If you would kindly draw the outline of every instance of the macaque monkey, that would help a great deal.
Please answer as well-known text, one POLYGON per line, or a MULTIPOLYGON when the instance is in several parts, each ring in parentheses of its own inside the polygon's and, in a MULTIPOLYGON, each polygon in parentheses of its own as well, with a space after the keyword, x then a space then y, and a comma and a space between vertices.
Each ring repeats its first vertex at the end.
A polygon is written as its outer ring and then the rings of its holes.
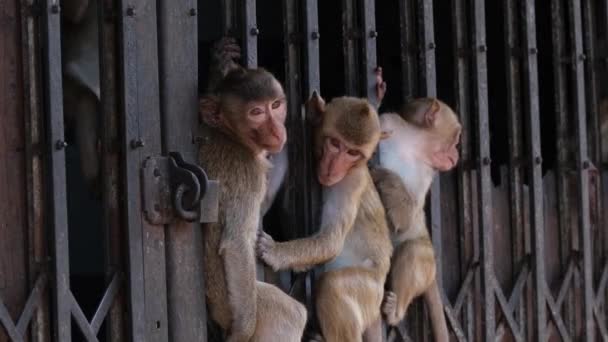
POLYGON ((266 158, 268 153, 275 153, 281 150, 286 140, 286 133, 284 123, 286 112, 286 100, 282 87, 272 74, 262 69, 246 69, 235 66, 200 101, 200 112, 204 123, 205 137, 201 143, 199 157, 200 163, 210 177, 220 181, 219 210, 219 221, 203 227, 205 272, 209 312, 213 320, 227 332, 226 341, 234 342, 257 341, 300 341, 307 318, 305 307, 273 285, 256 281, 254 251, 261 206, 266 192, 266 176, 271 165, 266 158))
POLYGON ((90 191, 98 196, 99 187, 100 157, 99 145, 100 133, 99 124, 100 116, 99 111, 100 91, 99 60, 99 43, 97 0, 62 0, 63 36, 62 52, 63 56, 63 70, 64 86, 63 90, 64 102, 64 115, 67 126, 79 150, 80 168, 84 179, 90 191))
POLYGON ((392 257, 391 269, 387 284, 388 288, 382 308, 388 324, 394 327, 402 320, 411 301, 419 295, 423 295, 431 316, 434 335, 437 341, 448 341, 448 334, 442 301, 436 279, 436 262, 432 243, 427 228, 424 209, 425 199, 434 176, 439 172, 448 171, 455 167, 459 158, 457 146, 460 138, 461 126, 457 117, 450 107, 436 99, 424 98, 417 99, 406 105, 400 113, 385 113, 380 118, 382 130, 393 131, 390 137, 379 144, 379 161, 381 168, 372 171, 372 176, 385 209, 395 251, 392 257))
POLYGON ((384 283, 389 269, 392 250, 384 209, 372 181, 367 164, 380 139, 389 134, 382 131, 376 110, 364 99, 345 97, 333 99, 328 105, 314 92, 307 106, 319 115, 314 140, 315 155, 317 162, 317 178, 323 189, 323 203, 320 231, 313 236, 285 242, 276 242, 264 232, 260 232, 257 247, 259 257, 275 271, 289 269, 303 271, 319 264, 326 263, 325 272, 320 276, 316 298, 316 307, 322 334, 326 342, 361 341, 363 332, 380 317, 380 308, 384 291, 384 283))

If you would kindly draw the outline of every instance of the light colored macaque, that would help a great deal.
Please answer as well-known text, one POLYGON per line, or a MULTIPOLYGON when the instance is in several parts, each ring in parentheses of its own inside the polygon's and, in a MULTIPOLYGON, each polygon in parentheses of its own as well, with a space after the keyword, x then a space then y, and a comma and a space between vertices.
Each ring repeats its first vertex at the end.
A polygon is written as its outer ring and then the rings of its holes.
POLYGON ((99 141, 100 137, 99 120, 100 83, 99 68, 99 42, 97 0, 62 0, 61 4, 64 21, 62 38, 63 72, 64 116, 67 125, 79 150, 80 164, 83 177, 90 190, 97 194, 99 183, 100 161, 99 141))
POLYGON ((381 138, 386 137, 387 133, 381 130, 377 113, 366 100, 349 97, 336 98, 327 104, 314 93, 307 106, 319 115, 315 136, 314 145, 317 162, 317 177, 323 188, 323 199, 321 225, 319 232, 310 237, 284 242, 276 242, 262 231, 258 240, 258 254, 262 260, 275 270, 291 269, 301 271, 326 262, 325 273, 320 276, 316 298, 317 315, 325 342, 344 341, 361 341, 363 332, 380 317, 380 308, 384 291, 384 283, 390 266, 391 244, 384 211, 368 170, 367 163, 381 138))
POLYGON ((293 342, 300 341, 307 318, 305 307, 271 284, 256 281, 254 252, 261 207, 266 191, 266 176, 271 165, 266 158, 268 153, 275 153, 281 150, 286 140, 286 133, 284 123, 286 112, 286 99, 280 83, 269 73, 262 69, 246 69, 238 67, 231 70, 212 88, 211 93, 201 99, 201 115, 203 119, 206 139, 201 142, 199 157, 201 165, 212 179, 220 181, 219 220, 203 228, 204 244, 205 279, 210 317, 227 332, 226 341, 281 341, 293 342))
POLYGON ((392 260, 387 291, 382 309, 388 324, 394 327, 402 320, 410 303, 415 297, 423 295, 429 310, 432 321, 434 336, 437 341, 448 341, 448 334, 442 301, 436 279, 436 262, 432 243, 427 228, 424 209, 425 199, 434 176, 440 171, 448 171, 455 167, 459 158, 457 147, 460 138, 461 126, 457 117, 447 105, 436 99, 425 98, 412 101, 399 113, 385 113, 380 118, 382 130, 392 131, 392 135, 380 143, 379 150, 380 168, 372 171, 372 176, 387 214, 387 218, 395 251, 392 260))

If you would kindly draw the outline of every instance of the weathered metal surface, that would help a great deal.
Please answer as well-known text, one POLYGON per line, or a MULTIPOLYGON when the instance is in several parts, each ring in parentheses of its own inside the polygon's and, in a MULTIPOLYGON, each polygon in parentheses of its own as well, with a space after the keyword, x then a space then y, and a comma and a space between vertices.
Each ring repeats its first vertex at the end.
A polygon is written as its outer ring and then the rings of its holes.
MULTIPOLYGON (((546 286, 545 263, 544 257, 545 239, 543 210, 544 206, 543 199, 542 164, 540 133, 538 69, 536 33, 536 17, 534 1, 526 0, 521 6, 522 20, 524 36, 522 38, 521 50, 525 51, 522 56, 524 63, 523 77, 525 93, 523 107, 527 121, 525 125, 528 145, 528 154, 527 152, 530 212, 529 227, 534 233, 532 237, 532 243, 534 247, 534 264, 533 271, 534 277, 533 282, 535 290, 534 297, 534 312, 530 313, 534 318, 535 339, 544 341, 546 337, 546 322, 547 318, 545 292, 546 286)), ((518 243, 525 245, 525 240, 518 243)))
POLYGON ((243 21, 241 26, 242 30, 242 38, 244 46, 244 51, 243 55, 244 59, 244 65, 250 68, 257 67, 258 63, 258 54, 257 50, 258 38, 260 32, 257 26, 256 11, 256 0, 243 0, 242 3, 243 21))
POLYGON ((343 61, 344 73, 344 95, 356 96, 359 95, 359 77, 358 62, 359 56, 357 52, 357 41, 362 35, 362 33, 357 26, 356 20, 357 16, 356 9, 356 0, 342 0, 342 38, 344 62, 343 61))
POLYGON ((165 264, 165 236, 164 227, 148 224, 143 215, 140 179, 140 170, 143 160, 148 156, 161 154, 161 124, 159 94, 157 25, 156 4, 141 0, 121 2, 120 12, 121 53, 123 101, 122 105, 124 134, 121 143, 124 154, 123 166, 124 174, 122 186, 125 196, 125 225, 128 231, 129 286, 131 326, 130 339, 134 341, 168 341, 167 294, 165 264))
MULTIPOLYGON (((102 116, 101 133, 101 168, 103 177, 102 194, 103 212, 102 225, 105 236, 105 267, 106 283, 112 282, 118 272, 126 275, 125 247, 125 226, 121 219, 121 181, 120 118, 118 106, 119 98, 119 79, 117 62, 119 58, 117 46, 118 42, 118 22, 115 14, 119 7, 115 0, 98 0, 98 6, 100 41, 100 111, 102 116)), ((127 293, 124 279, 119 284, 119 289, 109 310, 106 332, 109 340, 118 342, 127 341, 127 293)))
POLYGON ((362 22, 360 26, 362 31, 361 43, 362 51, 361 57, 362 71, 362 81, 363 95, 373 104, 378 105, 378 100, 376 90, 377 83, 375 73, 377 66, 376 45, 378 34, 376 27, 375 10, 375 4, 373 0, 361 0, 361 18, 362 22))
POLYGON ((46 150, 49 159, 48 170, 50 175, 49 192, 49 206, 50 226, 52 230, 54 272, 54 339, 58 341, 71 342, 71 309, 68 299, 70 295, 69 284, 69 261, 67 204, 65 158, 65 144, 63 118, 60 29, 59 3, 55 0, 46 0, 43 6, 45 51, 44 59, 45 87, 45 99, 47 123, 47 131, 46 150))
POLYGON ((579 204, 577 221, 581 239, 579 247, 582 253, 583 293, 583 338, 590 341, 595 339, 595 328, 593 316, 594 287, 593 282, 591 231, 589 212, 590 208, 589 197, 589 173, 590 163, 588 153, 586 115, 587 110, 584 69, 584 62, 586 58, 583 49, 581 1, 570 1, 568 7, 570 27, 570 49, 572 61, 571 75, 573 91, 572 98, 572 109, 575 114, 574 122, 576 147, 575 156, 577 175, 577 200, 579 204))
POLYGON ((399 0, 400 26, 400 42, 402 73, 402 97, 404 101, 413 98, 417 92, 418 74, 416 66, 417 62, 416 24, 413 7, 414 3, 413 1, 403 0, 399 0))
POLYGON ((477 142, 477 161, 476 166, 478 171, 477 180, 479 223, 481 239, 482 277, 483 311, 483 340, 489 341, 494 340, 496 331, 495 310, 495 288, 493 238, 494 223, 492 217, 492 186, 490 176, 490 168, 491 160, 490 151, 487 82, 487 67, 486 54, 487 50, 485 16, 485 2, 481 0, 475 0, 472 4, 472 15, 471 22, 472 28, 471 51, 473 58, 473 69, 474 78, 473 93, 475 106, 477 142))

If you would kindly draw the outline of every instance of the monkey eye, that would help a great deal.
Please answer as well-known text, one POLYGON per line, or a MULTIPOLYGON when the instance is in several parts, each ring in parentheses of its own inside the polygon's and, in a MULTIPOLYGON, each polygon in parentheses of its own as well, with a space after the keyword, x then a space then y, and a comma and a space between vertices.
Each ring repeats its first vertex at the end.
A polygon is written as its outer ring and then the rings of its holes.
POLYGON ((353 149, 349 149, 347 152, 349 156, 356 157, 360 157, 361 155, 362 154, 358 151, 353 149))
POLYGON ((261 108, 255 107, 257 108, 254 108, 248 113, 252 116, 257 116, 263 114, 264 112, 261 108))
POLYGON ((328 147, 334 152, 336 152, 340 150, 340 145, 341 145, 339 140, 335 138, 331 137, 327 137, 327 139, 328 147))
POLYGON ((271 105, 272 109, 276 109, 280 107, 282 103, 282 101, 281 100, 278 100, 274 101, 271 105))

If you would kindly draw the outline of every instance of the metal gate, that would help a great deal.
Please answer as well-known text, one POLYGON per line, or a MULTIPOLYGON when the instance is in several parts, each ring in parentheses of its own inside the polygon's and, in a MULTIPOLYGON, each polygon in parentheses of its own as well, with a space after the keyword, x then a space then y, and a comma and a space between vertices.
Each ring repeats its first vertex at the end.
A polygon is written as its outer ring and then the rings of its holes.
MULTIPOLYGON (((608 295, 608 160, 602 150, 600 103, 608 96, 608 0, 506 0, 502 1, 364 0, 321 1, 315 0, 197 0, 98 0, 100 54, 102 190, 103 286, 90 311, 71 285, 70 252, 78 242, 70 239, 66 174, 66 144, 62 98, 60 0, 0 0, 0 120, 0 267, 0 341, 206 341, 207 331, 201 261, 200 224, 180 220, 164 225, 151 224, 143 210, 152 199, 141 185, 142 167, 148 158, 179 150, 190 163, 196 161, 198 84, 205 81, 207 46, 222 35, 238 36, 244 50, 243 65, 267 67, 283 81, 289 101, 288 129, 290 165, 278 217, 268 219, 280 227, 290 227, 284 237, 308 236, 316 229, 319 194, 315 181, 310 138, 311 128, 301 104, 315 89, 327 97, 345 94, 374 98, 376 66, 381 65, 390 88, 381 109, 392 110, 411 97, 438 96, 456 109, 463 124, 460 167, 434 181, 429 200, 429 222, 438 261, 438 276, 453 341, 608 341, 607 299, 608 295)), ((416 302, 400 327, 386 331, 388 341, 431 341, 426 309, 416 302)), ((314 312, 314 275, 273 274, 266 269, 264 278, 290 290, 314 312)))

